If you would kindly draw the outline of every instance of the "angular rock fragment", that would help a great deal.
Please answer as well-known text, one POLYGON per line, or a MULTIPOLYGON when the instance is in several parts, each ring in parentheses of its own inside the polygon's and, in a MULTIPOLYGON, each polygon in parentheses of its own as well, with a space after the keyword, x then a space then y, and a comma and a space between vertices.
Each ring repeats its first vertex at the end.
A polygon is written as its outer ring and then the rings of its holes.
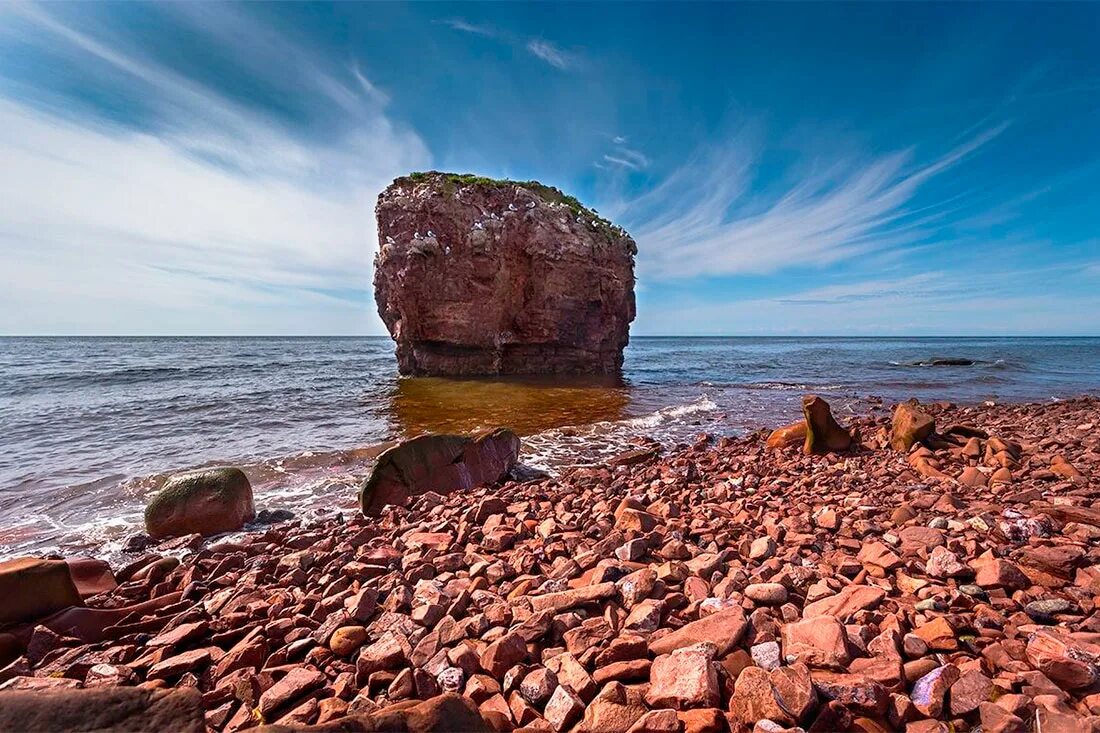
POLYGON ((703 707, 715 707, 719 701, 719 692, 717 670, 713 662, 716 646, 706 642, 696 645, 679 648, 668 654, 659 656, 654 660, 650 672, 650 682, 645 701, 653 708, 667 707, 682 710, 703 707))
POLYGON ((826 401, 814 395, 806 395, 802 401, 802 408, 807 427, 804 448, 806 454, 816 454, 845 451, 853 444, 850 434, 836 422, 826 401))
POLYGON ((899 403, 895 408, 892 419, 890 442, 891 447, 896 451, 907 452, 916 443, 924 441, 931 435, 935 428, 935 420, 920 408, 915 401, 899 403))

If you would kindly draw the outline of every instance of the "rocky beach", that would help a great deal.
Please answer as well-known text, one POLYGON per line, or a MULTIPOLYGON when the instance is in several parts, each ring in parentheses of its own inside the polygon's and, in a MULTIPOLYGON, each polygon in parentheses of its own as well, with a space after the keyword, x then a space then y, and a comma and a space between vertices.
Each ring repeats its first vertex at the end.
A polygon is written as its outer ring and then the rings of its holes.
POLYGON ((601 465, 447 492, 414 493, 374 517, 354 512, 317 521, 287 520, 230 541, 191 534, 150 545, 123 566, 41 561, 0 570, 4 619, 0 728, 7 730, 517 730, 659 732, 748 731, 1091 731, 1100 726, 1100 569, 1099 400, 1090 397, 1037 404, 958 406, 942 403, 883 405, 851 420, 830 421, 824 401, 804 400, 809 422, 735 438, 703 436, 665 450, 643 443, 601 465))
POLYGON ((1100 733, 1100 52, 1100 3, 664 2, 57 2, 0 2, 0 675, 1 733, 1100 733))

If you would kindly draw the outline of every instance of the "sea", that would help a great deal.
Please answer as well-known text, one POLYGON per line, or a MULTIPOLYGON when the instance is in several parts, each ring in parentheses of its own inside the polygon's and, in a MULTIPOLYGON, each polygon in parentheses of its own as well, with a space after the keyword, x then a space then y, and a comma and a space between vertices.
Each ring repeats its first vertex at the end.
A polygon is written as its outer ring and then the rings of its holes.
POLYGON ((524 464, 552 473, 574 466, 592 464, 651 438, 669 446, 694 440, 699 434, 731 435, 797 420, 803 393, 823 395, 840 419, 908 398, 959 403, 1046 401, 1100 392, 1100 338, 633 338, 625 353, 623 374, 614 378, 448 379, 399 377, 389 338, 285 337, 167 338, 0 338, 0 558, 45 553, 118 557, 126 540, 141 530, 144 501, 171 473, 203 466, 232 464, 243 468, 252 482, 258 509, 286 509, 305 519, 334 512, 355 513, 357 487, 381 450, 396 440, 428 431, 465 432, 503 424, 522 435, 524 464))

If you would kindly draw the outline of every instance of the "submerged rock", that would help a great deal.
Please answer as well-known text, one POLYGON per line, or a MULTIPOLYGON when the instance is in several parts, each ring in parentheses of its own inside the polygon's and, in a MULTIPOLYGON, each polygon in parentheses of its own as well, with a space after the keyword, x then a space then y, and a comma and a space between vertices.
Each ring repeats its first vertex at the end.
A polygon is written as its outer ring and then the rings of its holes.
POLYGON ((517 462, 520 446, 519 438, 510 430, 500 428, 470 437, 450 435, 424 435, 402 442, 380 454, 372 473, 363 483, 359 496, 361 509, 365 515, 377 515, 385 505, 403 505, 408 498, 431 491, 444 495, 456 490, 462 490, 496 482, 502 479, 517 462))
POLYGON ((400 373, 419 375, 533 374, 540 373, 616 373, 621 366, 635 310, 633 265, 637 246, 628 234, 562 192, 539 183, 492 180, 479 177, 434 172, 413 174, 396 180, 380 195, 376 209, 380 247, 375 262, 375 293, 380 315, 397 344, 396 353, 400 373))
POLYGON ((255 518, 252 489, 246 475, 239 468, 226 467, 203 470, 172 476, 149 502, 145 511, 145 523, 148 534, 155 539, 160 539, 197 533, 204 536, 239 530, 249 521, 255 518))

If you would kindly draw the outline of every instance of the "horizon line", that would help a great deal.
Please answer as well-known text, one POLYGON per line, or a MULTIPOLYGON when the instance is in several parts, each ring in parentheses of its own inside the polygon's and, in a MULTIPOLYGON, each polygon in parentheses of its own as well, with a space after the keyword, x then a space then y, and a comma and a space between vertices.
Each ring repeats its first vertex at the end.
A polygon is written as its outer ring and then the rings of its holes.
MULTIPOLYGON (((663 334, 632 335, 631 339, 671 339, 744 338, 789 339, 807 338, 830 339, 987 339, 1006 338, 1029 339, 1100 339, 1100 334, 1006 334, 663 334)), ((158 339, 170 338, 187 339, 231 339, 235 338, 294 339, 322 338, 327 339, 382 339, 393 340, 391 336, 372 334, 66 334, 50 333, 46 334, 0 334, 0 339, 32 339, 39 338, 62 339, 158 339)))

